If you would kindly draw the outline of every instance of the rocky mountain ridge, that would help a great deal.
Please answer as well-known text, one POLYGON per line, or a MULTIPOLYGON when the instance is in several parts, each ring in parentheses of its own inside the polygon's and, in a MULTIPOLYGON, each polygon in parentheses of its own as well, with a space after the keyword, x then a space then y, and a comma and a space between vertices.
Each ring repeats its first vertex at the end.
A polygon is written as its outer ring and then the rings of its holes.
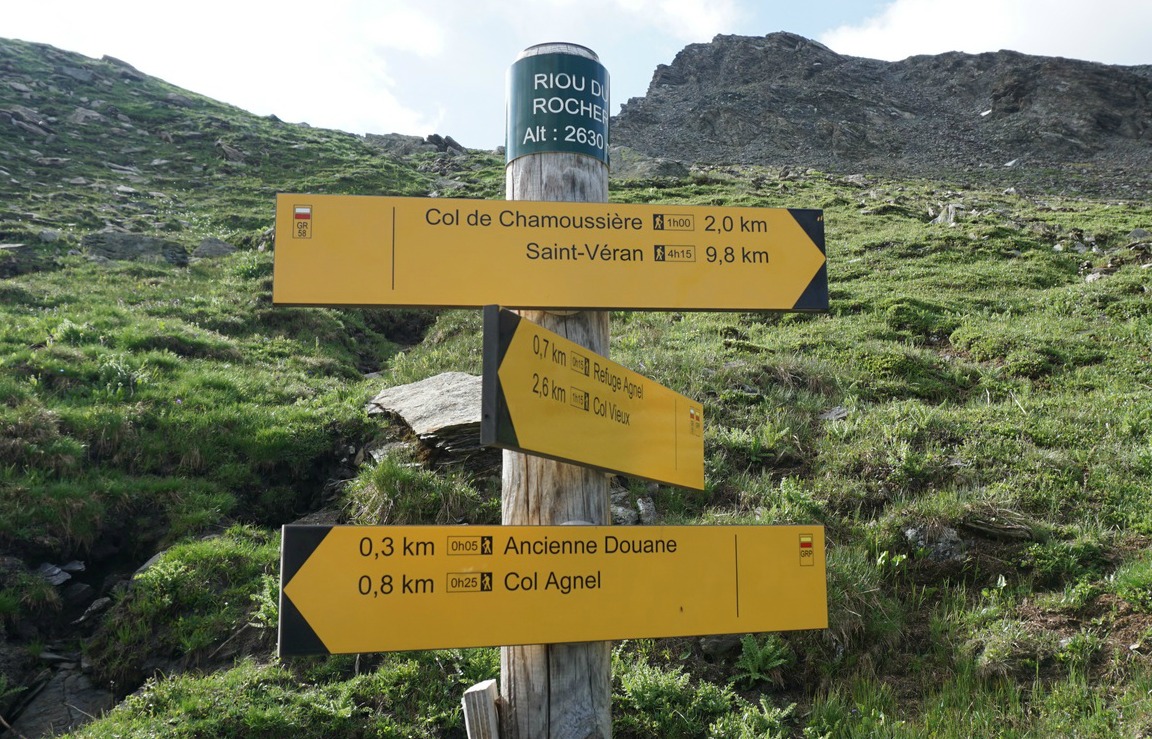
POLYGON ((646 95, 626 102, 613 122, 613 141, 651 156, 703 162, 815 167, 831 171, 935 177, 944 176, 1017 178, 1025 176, 1059 188, 1070 180, 1109 182, 1130 195, 1146 194, 1152 165, 1152 66, 1115 66, 1062 58, 1031 56, 1011 51, 977 54, 953 52, 892 62, 841 55, 817 42, 789 33, 775 33, 762 37, 718 35, 710 43, 690 44, 668 65, 658 66, 646 95))

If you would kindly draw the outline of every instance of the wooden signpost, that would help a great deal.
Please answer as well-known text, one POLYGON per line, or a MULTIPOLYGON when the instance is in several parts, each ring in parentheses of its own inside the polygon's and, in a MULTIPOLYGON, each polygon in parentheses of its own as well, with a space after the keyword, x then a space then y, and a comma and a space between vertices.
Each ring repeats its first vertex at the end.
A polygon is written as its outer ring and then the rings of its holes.
POLYGON ((506 202, 286 194, 277 197, 273 302, 279 305, 486 306, 482 441, 503 448, 502 527, 284 527, 279 646, 281 655, 501 645, 499 713, 492 680, 470 689, 464 699, 468 736, 531 739, 611 736, 610 639, 823 628, 827 625, 823 527, 611 527, 607 470, 693 489, 703 489, 703 406, 609 360, 609 309, 754 310, 817 311, 829 306, 822 214, 819 210, 608 204, 609 75, 594 53, 579 45, 558 43, 529 47, 508 71, 506 202))
MULTIPOLYGON (((506 201, 608 201, 608 119, 584 112, 599 104, 608 109, 608 74, 593 51, 575 44, 542 44, 522 51, 509 74, 508 111, 528 111, 530 115, 511 121, 507 132, 506 201), (594 140, 592 150, 574 151, 564 139, 554 137, 569 126, 586 127, 603 125, 604 138, 594 140), (576 99, 575 114, 565 113, 567 121, 527 100, 576 99), (537 128, 542 134, 555 127, 552 141, 526 151, 520 126, 537 128), (586 70, 583 76, 570 67, 560 70, 566 64, 586 70), (602 80, 601 89, 593 90, 593 80, 602 80), (552 71, 567 71, 563 77, 552 71)), ((610 641, 564 644, 505 646, 501 648, 501 739, 611 736, 611 645, 610 641)), ((611 524, 608 476, 599 471, 506 449, 503 456, 502 523, 508 525, 611 524)), ((609 354, 609 318, 606 312, 551 313, 525 310, 520 316, 604 357, 609 354)))

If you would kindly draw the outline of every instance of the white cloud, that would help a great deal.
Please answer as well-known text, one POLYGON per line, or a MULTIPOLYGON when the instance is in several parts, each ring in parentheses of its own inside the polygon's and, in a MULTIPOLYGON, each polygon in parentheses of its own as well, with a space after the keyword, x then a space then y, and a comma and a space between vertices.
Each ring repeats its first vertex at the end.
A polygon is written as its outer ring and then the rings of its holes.
POLYGON ((445 52, 447 31, 443 23, 438 21, 424 10, 395 3, 380 5, 370 3, 360 5, 354 18, 350 18, 354 24, 348 31, 369 45, 376 45, 410 53, 427 58, 439 56, 445 52))
POLYGON ((631 15, 635 23, 642 24, 660 29, 683 41, 697 41, 708 40, 718 33, 731 33, 740 14, 735 0, 610 0, 608 4, 616 6, 620 10, 631 15))
POLYGON ((1145 0, 971 0, 959 4, 949 0, 894 0, 878 15, 860 24, 837 27, 821 36, 820 40, 837 52, 850 55, 895 60, 918 54, 934 54, 949 51, 981 52, 1008 49, 1030 54, 1065 57, 1128 65, 1152 63, 1152 4, 1145 0))

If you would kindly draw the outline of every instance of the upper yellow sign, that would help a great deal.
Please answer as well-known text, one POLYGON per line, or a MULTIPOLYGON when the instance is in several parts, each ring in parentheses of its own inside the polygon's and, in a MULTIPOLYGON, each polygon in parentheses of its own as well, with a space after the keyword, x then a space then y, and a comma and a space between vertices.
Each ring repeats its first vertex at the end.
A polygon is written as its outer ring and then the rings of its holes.
POLYGON ((493 303, 515 308, 824 311, 829 303, 821 210, 588 203, 509 201, 282 194, 277 196, 273 302, 280 305, 339 305, 477 307, 493 303))
POLYGON ((431 526, 425 527, 289 526, 283 527, 279 651, 281 655, 370 652, 625 639, 826 628, 828 623, 824 531, 822 526, 686 526, 666 527, 554 526, 431 526))

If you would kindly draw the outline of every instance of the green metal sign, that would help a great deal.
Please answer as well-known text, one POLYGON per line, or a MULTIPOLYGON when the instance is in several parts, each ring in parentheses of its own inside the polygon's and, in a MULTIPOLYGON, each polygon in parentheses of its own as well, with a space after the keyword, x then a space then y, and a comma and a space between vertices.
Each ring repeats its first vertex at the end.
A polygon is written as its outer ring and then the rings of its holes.
POLYGON ((549 53, 524 57, 514 62, 508 71, 506 147, 506 157, 508 162, 525 155, 546 152, 569 152, 589 155, 608 164, 609 124, 609 76, 606 68, 596 60, 574 54, 549 53))

